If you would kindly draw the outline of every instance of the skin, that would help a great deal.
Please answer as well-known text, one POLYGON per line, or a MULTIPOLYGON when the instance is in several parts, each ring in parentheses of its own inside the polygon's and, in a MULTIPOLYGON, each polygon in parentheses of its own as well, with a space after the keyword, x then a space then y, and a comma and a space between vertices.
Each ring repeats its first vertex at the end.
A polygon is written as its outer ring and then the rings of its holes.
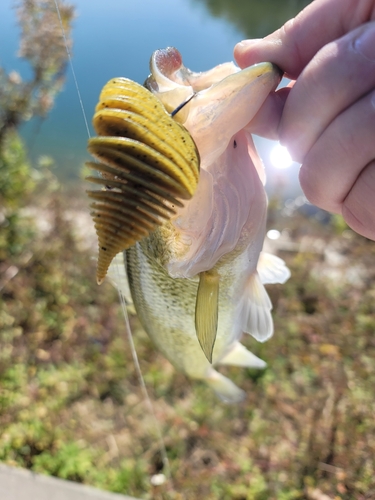
POLYGON ((309 200, 321 208, 334 213, 340 213, 352 229, 370 239, 375 240, 375 0, 316 0, 278 30, 261 40, 249 40, 239 43, 234 50, 236 60, 241 68, 263 61, 269 61, 278 65, 292 81, 288 87, 272 94, 265 103, 253 123, 258 134, 278 140, 288 148, 294 160, 301 162, 300 179, 301 187, 309 200))

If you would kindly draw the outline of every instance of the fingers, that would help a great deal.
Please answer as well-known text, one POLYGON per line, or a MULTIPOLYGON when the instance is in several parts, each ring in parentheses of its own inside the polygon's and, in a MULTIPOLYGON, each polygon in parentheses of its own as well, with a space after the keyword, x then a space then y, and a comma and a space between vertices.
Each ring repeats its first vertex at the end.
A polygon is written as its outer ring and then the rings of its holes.
POLYGON ((250 123, 247 129, 252 133, 274 140, 279 140, 279 126, 280 120, 287 96, 290 89, 284 88, 276 92, 271 93, 267 98, 264 103, 250 123))
POLYGON ((241 68, 260 62, 267 61, 277 64, 285 73, 288 78, 296 79, 303 69, 319 50, 328 43, 341 37, 346 33, 367 22, 375 19, 375 8, 373 0, 315 0, 293 19, 289 21, 281 28, 262 40, 246 40, 237 44, 234 50, 235 59, 241 68))
POLYGON ((276 137, 275 124, 279 124, 278 132, 280 141, 288 147, 294 159, 302 163, 300 178, 302 188, 311 202, 328 211, 342 213, 347 222, 354 230, 375 241, 375 0, 314 0, 300 14, 263 40, 243 41, 235 47, 235 57, 240 68, 266 60, 277 64, 293 82, 290 89, 278 91, 267 100, 251 125, 258 127, 261 135, 276 137))
POLYGON ((375 22, 365 24, 336 41, 328 44, 321 49, 303 71, 290 92, 284 108, 279 130, 281 142, 287 145, 292 157, 297 161, 302 162, 306 154, 335 117, 375 87, 375 22))
POLYGON ((375 161, 372 161, 361 173, 359 177, 343 203, 342 214, 347 223, 353 230, 370 239, 375 240, 375 205, 374 201, 375 185, 375 161))
POLYGON ((300 171, 300 180, 301 186, 310 201, 320 207, 331 212, 342 213, 347 222, 354 230, 371 239, 375 239, 375 100, 375 91, 372 91, 342 113, 331 123, 306 155, 300 171))

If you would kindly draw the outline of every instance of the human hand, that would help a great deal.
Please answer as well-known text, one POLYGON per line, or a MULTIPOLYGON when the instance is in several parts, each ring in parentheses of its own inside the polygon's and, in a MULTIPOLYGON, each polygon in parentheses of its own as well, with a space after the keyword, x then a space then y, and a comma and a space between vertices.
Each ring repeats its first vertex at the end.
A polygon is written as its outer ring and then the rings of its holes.
POLYGON ((256 133, 273 138, 278 138, 288 149, 294 159, 302 164, 300 172, 300 184, 307 198, 322 209, 341 214, 352 229, 366 237, 375 240, 375 0, 315 0, 296 17, 272 34, 261 40, 240 42, 235 48, 235 58, 241 68, 263 61, 269 61, 278 65, 292 81, 289 86, 272 94, 259 114, 256 133))

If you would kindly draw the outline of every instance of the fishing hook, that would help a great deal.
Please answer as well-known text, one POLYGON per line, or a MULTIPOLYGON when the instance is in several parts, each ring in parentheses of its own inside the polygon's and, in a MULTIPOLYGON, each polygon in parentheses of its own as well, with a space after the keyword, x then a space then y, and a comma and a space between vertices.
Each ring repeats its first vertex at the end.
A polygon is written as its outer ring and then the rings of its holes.
POLYGON ((171 112, 171 117, 173 117, 187 104, 196 96, 196 92, 192 92, 194 93, 190 96, 176 108, 171 112))

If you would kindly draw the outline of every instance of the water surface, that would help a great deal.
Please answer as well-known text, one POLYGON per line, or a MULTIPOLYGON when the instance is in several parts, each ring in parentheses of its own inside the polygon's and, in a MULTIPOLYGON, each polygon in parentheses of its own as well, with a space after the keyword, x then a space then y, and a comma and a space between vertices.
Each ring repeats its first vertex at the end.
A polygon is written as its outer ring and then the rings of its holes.
MULTIPOLYGON (((243 38, 265 36, 299 11, 309 1, 293 0, 138 0, 134 2, 127 0, 74 0, 77 16, 74 22, 72 59, 74 70, 91 133, 91 117, 102 86, 110 79, 117 76, 126 76, 142 84, 148 74, 148 63, 151 53, 158 48, 176 46, 182 53, 185 65, 196 71, 202 71, 223 62, 233 60, 233 46, 243 38)), ((56 162, 58 175, 63 178, 77 178, 83 164, 89 157, 86 151, 87 132, 71 68, 68 68, 65 90, 58 96, 54 109, 44 122, 34 121, 24 127, 22 132, 33 160, 43 153, 52 156, 56 162)), ((18 38, 18 32, 12 0, 0 0, 0 62, 7 70, 16 69, 25 77, 29 74, 27 65, 16 57, 18 38)), ((267 154, 269 142, 258 142, 261 152, 267 154)))

